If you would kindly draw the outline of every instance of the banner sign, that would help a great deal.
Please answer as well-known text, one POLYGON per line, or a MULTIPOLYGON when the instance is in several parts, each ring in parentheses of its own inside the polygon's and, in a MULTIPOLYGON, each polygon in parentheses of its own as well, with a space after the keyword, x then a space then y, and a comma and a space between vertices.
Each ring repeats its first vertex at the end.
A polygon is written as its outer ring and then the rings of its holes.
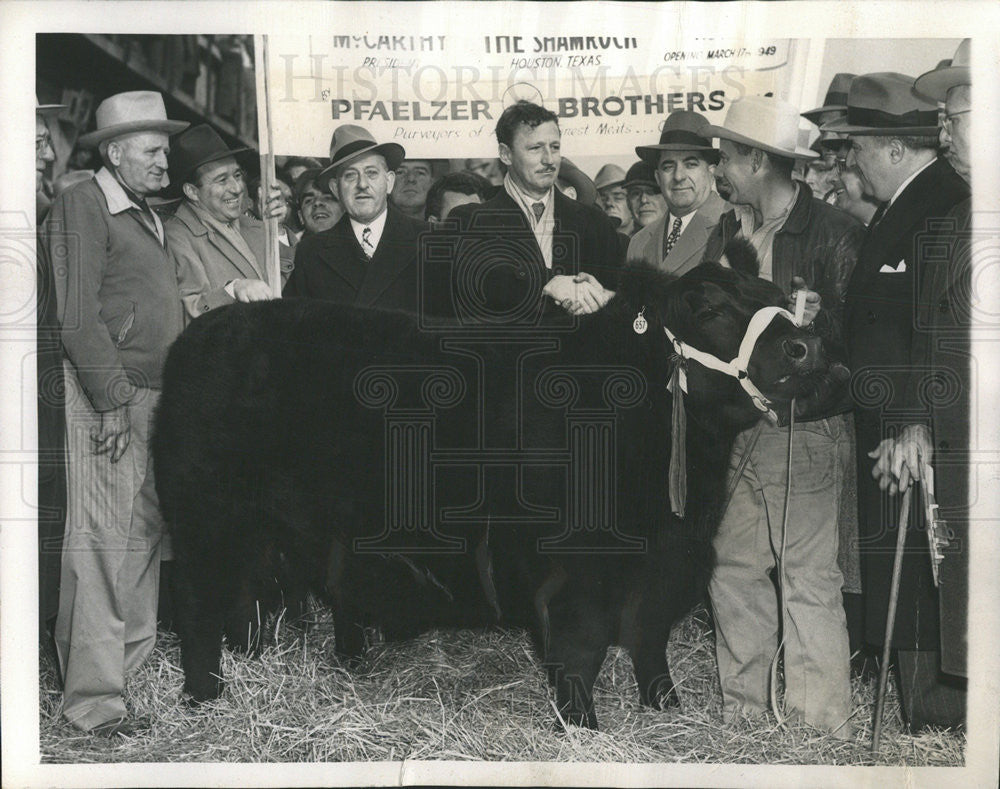
MULTIPOLYGON (((679 35, 664 36, 653 11, 647 24, 621 35, 596 34, 567 18, 510 19, 508 29, 485 29, 477 25, 462 31, 447 23, 442 33, 414 32, 412 27, 372 14, 343 19, 333 34, 270 37, 272 112, 276 153, 326 156, 333 127, 344 122, 364 125, 378 140, 399 142, 413 158, 495 157, 494 124, 506 106, 521 98, 542 104, 558 115, 564 139, 583 138, 599 153, 601 137, 613 137, 615 147, 622 150, 656 141, 664 117, 679 108, 697 111, 720 123, 729 103, 746 95, 773 94, 787 99, 796 47, 808 47, 808 41, 740 38, 684 39, 679 35)), ((665 6, 662 17, 672 14, 665 6)))

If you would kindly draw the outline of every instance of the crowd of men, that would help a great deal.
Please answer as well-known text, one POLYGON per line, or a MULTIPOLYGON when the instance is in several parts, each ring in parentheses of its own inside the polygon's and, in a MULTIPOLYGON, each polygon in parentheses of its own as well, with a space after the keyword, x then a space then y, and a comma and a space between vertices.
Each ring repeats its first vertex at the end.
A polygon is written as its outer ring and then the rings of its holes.
POLYGON ((402 145, 377 142, 364 127, 348 124, 333 129, 328 163, 292 156, 269 194, 246 180, 245 149, 229 147, 211 127, 169 120, 160 94, 141 91, 111 95, 96 110, 96 128, 79 141, 98 150, 102 169, 58 182, 50 202, 41 177, 52 154, 45 120, 58 106, 36 108, 40 293, 57 296, 39 303, 39 437, 48 457, 68 457, 64 479, 54 462, 40 473, 42 505, 67 516, 41 528, 41 625, 53 635, 64 688, 63 714, 76 728, 105 736, 134 735, 149 723, 130 717, 122 697, 125 676, 145 660, 155 642, 161 562, 170 560, 169 540, 157 507, 149 440, 165 353, 186 322, 223 305, 284 297, 408 311, 426 309, 494 323, 592 313, 609 302, 625 259, 640 259, 678 276, 707 259, 719 260, 727 241, 743 237, 757 250, 762 275, 787 291, 789 306, 804 302, 804 321, 853 369, 852 397, 796 428, 791 452, 792 490, 786 491, 788 432, 764 420, 738 436, 732 455, 733 491, 715 541, 717 564, 709 587, 725 716, 756 715, 769 709, 771 658, 783 638, 785 703, 792 716, 839 738, 852 737, 851 657, 883 643, 901 493, 934 466, 939 504, 956 537, 941 566, 941 592, 934 586, 925 536, 915 528, 908 534, 893 646, 905 719, 911 729, 964 726, 968 537, 968 424, 973 383, 969 367, 969 245, 956 242, 970 225, 969 42, 964 41, 953 58, 916 79, 899 73, 837 74, 821 107, 806 112, 774 97, 746 97, 731 103, 720 126, 691 110, 669 113, 657 142, 635 148, 638 159, 627 171, 608 163, 591 180, 563 156, 558 116, 524 100, 508 107, 496 123, 497 159, 467 160, 461 171, 443 172, 440 162, 408 159, 402 145), (426 303, 420 242, 429 233, 473 234, 486 226, 493 240, 470 297, 443 280, 426 303), (263 221, 280 223, 280 288, 268 264, 263 221), (150 205, 171 181, 178 199, 167 213, 150 205), (805 145, 800 131, 803 116, 821 129, 815 144, 805 145), (954 383, 949 398, 928 395, 942 378, 954 383), (783 542, 780 597, 774 583, 783 542), (780 535, 787 492, 787 533, 780 535))

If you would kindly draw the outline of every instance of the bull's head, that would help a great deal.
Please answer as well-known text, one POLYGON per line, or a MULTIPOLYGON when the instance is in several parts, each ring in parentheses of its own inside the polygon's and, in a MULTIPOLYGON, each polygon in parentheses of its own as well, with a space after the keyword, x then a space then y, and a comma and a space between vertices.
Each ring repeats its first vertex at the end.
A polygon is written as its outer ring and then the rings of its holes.
POLYGON ((675 355, 684 359, 689 394, 694 401, 731 410, 735 386, 742 385, 748 397, 735 400, 744 406, 755 400, 759 410, 773 409, 780 417, 788 414, 788 404, 795 399, 797 417, 821 412, 844 396, 849 373, 843 365, 831 359, 819 336, 794 324, 787 313, 769 308, 782 307, 787 299, 779 287, 757 276, 757 259, 751 246, 739 241, 726 247, 728 266, 708 261, 671 281, 656 285, 651 275, 625 276, 620 294, 629 302, 642 301, 651 331, 664 331, 675 355))

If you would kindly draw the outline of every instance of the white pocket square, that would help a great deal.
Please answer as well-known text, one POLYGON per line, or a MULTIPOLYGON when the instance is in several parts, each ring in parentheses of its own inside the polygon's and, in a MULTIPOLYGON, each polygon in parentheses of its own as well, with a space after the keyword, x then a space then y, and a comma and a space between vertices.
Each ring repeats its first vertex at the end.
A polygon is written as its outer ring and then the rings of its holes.
POLYGON ((906 271, 906 267, 905 260, 900 260, 895 268, 887 264, 881 266, 878 273, 902 273, 906 271))

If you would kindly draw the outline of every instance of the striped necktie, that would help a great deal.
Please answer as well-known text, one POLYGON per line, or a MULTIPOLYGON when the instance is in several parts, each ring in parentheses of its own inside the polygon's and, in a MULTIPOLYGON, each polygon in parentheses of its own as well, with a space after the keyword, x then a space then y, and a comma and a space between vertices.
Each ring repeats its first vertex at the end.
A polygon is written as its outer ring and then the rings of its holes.
POLYGON ((371 227, 364 227, 362 234, 362 240, 363 250, 367 258, 370 260, 374 253, 375 249, 371 239, 372 231, 371 227))
POLYGON ((664 260, 670 253, 681 233, 682 221, 679 217, 674 220, 670 233, 664 238, 663 253, 664 260))
POLYGON ((545 204, 541 202, 534 202, 531 207, 536 220, 536 224, 540 221, 544 212, 545 208, 545 204))

